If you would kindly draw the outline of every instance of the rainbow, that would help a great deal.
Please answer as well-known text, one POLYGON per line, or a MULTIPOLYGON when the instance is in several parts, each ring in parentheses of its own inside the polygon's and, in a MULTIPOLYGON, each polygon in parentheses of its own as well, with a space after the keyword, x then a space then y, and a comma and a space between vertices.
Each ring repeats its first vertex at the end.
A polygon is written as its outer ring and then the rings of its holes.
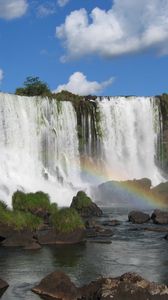
MULTIPOLYGON (((168 209, 168 205, 165 200, 166 199, 161 198, 158 194, 155 194, 150 191, 146 190, 138 185, 136 185, 134 180, 128 180, 126 181, 124 177, 120 174, 115 174, 110 170, 112 169, 106 169, 104 172, 101 165, 99 166, 96 165, 90 160, 85 157, 83 162, 81 164, 82 170, 84 174, 88 176, 95 181, 95 179, 100 183, 111 181, 111 185, 119 191, 123 193, 129 193, 131 199, 136 198, 136 204, 138 200, 138 206, 145 207, 147 206, 152 208, 154 207, 160 209, 168 209), (113 181, 112 177, 116 179, 113 181), (116 180, 121 180, 119 181, 114 181, 116 180)), ((129 204, 133 204, 132 202, 129 204)))

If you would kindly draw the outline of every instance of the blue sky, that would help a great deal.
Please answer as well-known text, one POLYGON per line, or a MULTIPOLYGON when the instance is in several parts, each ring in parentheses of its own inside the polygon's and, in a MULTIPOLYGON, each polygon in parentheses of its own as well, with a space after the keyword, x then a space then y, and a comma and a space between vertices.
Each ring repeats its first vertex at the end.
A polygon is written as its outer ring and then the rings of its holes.
POLYGON ((17 87, 21 86, 27 76, 38 76, 47 83, 52 90, 66 89, 81 94, 114 95, 154 95, 168 92, 168 78, 167 74, 168 66, 168 0, 162 0, 89 0, 4 0, 0 0, 0 91, 13 93, 17 87))

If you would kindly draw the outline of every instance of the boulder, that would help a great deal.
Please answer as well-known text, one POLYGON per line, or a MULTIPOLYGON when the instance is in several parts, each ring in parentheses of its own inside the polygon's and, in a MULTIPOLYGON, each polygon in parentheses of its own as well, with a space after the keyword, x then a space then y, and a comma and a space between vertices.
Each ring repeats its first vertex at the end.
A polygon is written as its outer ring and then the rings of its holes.
POLYGON ((131 211, 128 216, 129 223, 130 222, 137 224, 141 224, 149 222, 150 218, 149 214, 144 213, 140 211, 131 211))
POLYGON ((101 209, 92 201, 90 197, 87 196, 85 192, 81 191, 80 190, 74 198, 73 196, 72 202, 70 207, 75 209, 79 213, 81 217, 87 218, 94 217, 99 217, 103 214, 101 209))
POLYGON ((2 295, 9 286, 8 283, 1 279, 0 280, 0 298, 2 295))
POLYGON ((40 295, 40 296, 51 297, 52 299, 67 300, 75 300, 80 298, 80 295, 79 290, 65 273, 61 272, 53 272, 44 278, 37 286, 32 289, 32 291, 40 295))
POLYGON ((66 233, 58 233, 55 228, 50 227, 52 228, 48 228, 40 230, 37 231, 37 239, 39 243, 39 244, 43 245, 54 244, 76 244, 81 242, 84 241, 85 235, 85 230, 83 229, 77 229, 72 232, 66 233))
POLYGON ((14 230, 11 235, 6 238, 2 243, 3 246, 10 247, 24 247, 34 242, 33 233, 29 230, 19 230, 21 231, 14 230))
POLYGON ((14 230, 13 228, 8 226, 1 223, 0 224, 0 243, 6 239, 7 237, 11 236, 14 231, 14 230))
POLYGON ((168 211, 165 211, 155 210, 152 215, 151 218, 155 224, 162 224, 160 225, 165 224, 163 225, 168 224, 168 211))
POLYGON ((116 300, 168 300, 168 287, 164 285, 160 285, 155 283, 151 283, 135 273, 126 273, 120 277, 114 278, 103 278, 91 283, 88 285, 83 287, 80 291, 82 295, 84 300, 90 299, 109 300, 111 299, 116 300))

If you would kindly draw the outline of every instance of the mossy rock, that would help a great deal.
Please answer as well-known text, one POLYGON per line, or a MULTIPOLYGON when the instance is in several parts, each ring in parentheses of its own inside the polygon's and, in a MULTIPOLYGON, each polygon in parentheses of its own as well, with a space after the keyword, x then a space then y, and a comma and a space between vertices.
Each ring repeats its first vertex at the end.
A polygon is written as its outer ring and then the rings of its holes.
POLYGON ((70 207, 76 210, 82 217, 87 217, 85 218, 92 217, 100 217, 102 214, 102 212, 100 208, 92 201, 90 197, 88 197, 86 193, 83 191, 79 191, 75 197, 73 197, 72 202, 70 207))

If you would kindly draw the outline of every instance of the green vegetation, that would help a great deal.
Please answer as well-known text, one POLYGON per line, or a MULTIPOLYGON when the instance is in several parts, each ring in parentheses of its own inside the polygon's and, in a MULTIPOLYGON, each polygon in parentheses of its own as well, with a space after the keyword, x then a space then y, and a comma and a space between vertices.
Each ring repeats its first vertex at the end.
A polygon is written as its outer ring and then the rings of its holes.
POLYGON ((36 230, 38 227, 42 222, 43 221, 39 218, 35 216, 30 213, 25 213, 17 211, 13 211, 7 208, 4 208, 0 206, 0 222, 5 225, 10 226, 14 229, 19 230, 25 229, 36 230))
POLYGON ((24 87, 16 89, 15 94, 23 96, 46 96, 47 94, 51 94, 50 90, 47 84, 39 79, 39 77, 33 77, 29 76, 31 77, 27 77, 25 82, 24 83, 24 87))
POLYGON ((0 210, 2 208, 3 209, 7 209, 7 205, 4 201, 0 200, 0 210))
POLYGON ((73 197, 72 203, 72 207, 76 209, 76 210, 80 210, 89 206, 92 204, 92 201, 90 197, 88 197, 84 191, 79 191, 75 197, 73 197))
POLYGON ((29 193, 27 194, 21 191, 17 191, 13 194, 12 199, 12 205, 14 210, 17 210, 27 212, 34 212, 37 210, 41 210, 50 211, 50 202, 49 195, 45 193, 40 191, 35 193, 29 193))
POLYGON ((75 230, 84 228, 84 226, 83 222, 81 218, 75 209, 71 208, 63 208, 56 212, 51 215, 51 222, 58 232, 63 233, 69 233, 74 231, 75 230))

